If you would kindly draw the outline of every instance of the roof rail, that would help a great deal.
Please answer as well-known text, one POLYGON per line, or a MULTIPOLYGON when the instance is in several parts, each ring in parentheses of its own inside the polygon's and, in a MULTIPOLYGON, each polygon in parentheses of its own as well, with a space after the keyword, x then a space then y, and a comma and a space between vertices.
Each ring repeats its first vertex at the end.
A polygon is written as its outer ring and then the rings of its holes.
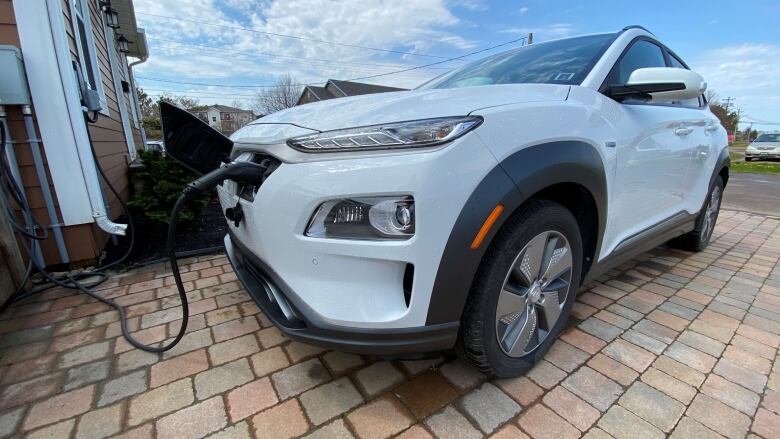
POLYGON ((629 25, 631 26, 627 26, 622 29, 621 32, 623 32, 627 31, 631 29, 640 29, 649 32, 649 33, 654 35, 653 33, 646 28, 640 25, 629 25))

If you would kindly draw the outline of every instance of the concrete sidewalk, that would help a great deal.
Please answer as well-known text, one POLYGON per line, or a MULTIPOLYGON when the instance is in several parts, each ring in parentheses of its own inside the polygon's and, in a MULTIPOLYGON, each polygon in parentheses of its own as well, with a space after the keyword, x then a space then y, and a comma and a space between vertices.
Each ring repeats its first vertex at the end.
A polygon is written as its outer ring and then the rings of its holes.
MULTIPOLYGON (((207 257, 187 263, 185 277, 190 294, 192 319, 186 338, 172 352, 157 356, 132 349, 120 335, 116 313, 82 296, 51 290, 33 301, 14 307, 0 317, 0 436, 78 438, 114 437, 135 438, 259 437, 380 438, 398 435, 405 438, 533 437, 537 438, 722 437, 778 437, 780 430, 780 235, 780 220, 736 211, 722 211, 712 246, 697 255, 659 248, 615 270, 584 289, 578 298, 570 326, 539 365, 524 377, 505 380, 489 379, 459 360, 443 359, 413 362, 375 362, 368 358, 333 352, 287 340, 266 319, 240 287, 224 256, 207 257)), ((136 337, 148 343, 164 340, 177 332, 180 313, 170 273, 161 265, 111 277, 101 292, 126 305, 136 337)))

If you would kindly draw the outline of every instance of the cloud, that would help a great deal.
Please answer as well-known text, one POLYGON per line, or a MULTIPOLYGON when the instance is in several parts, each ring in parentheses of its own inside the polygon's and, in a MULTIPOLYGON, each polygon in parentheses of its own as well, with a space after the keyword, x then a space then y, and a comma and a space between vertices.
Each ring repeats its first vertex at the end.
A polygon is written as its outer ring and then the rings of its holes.
POLYGON ((777 73, 780 69, 780 58, 776 57, 780 50, 780 45, 764 44, 742 44, 715 49, 704 52, 690 63, 692 69, 703 75, 710 89, 716 91, 721 98, 735 97, 735 103, 750 119, 766 121, 780 122, 780 84, 777 80, 777 73))
MULTIPOLYGON (((464 8, 478 8, 482 1, 451 2, 446 0, 401 0, 390 2, 383 0, 205 0, 189 3, 184 8, 179 0, 134 0, 140 26, 145 28, 149 39, 151 59, 137 68, 139 76, 194 82, 233 84, 270 84, 278 76, 288 73, 305 83, 324 83, 327 78, 353 79, 437 61, 441 58, 397 54, 385 51, 424 53, 455 56, 478 46, 476 42, 460 36, 457 32, 464 23, 451 11, 455 3, 464 8), (335 41, 345 45, 337 45, 315 42, 310 40, 335 41), (266 33, 293 35, 301 39, 273 36, 266 33), (372 51, 347 45, 384 49, 372 51), (173 20, 155 15, 181 18, 173 20)), ((393 86, 412 87, 461 63, 364 80, 393 86)), ((201 89, 140 79, 141 84, 149 88, 168 89, 203 94, 206 103, 206 92, 201 89)), ((243 94, 253 92, 244 88, 243 94)), ((239 90, 229 89, 235 95, 239 90)))
POLYGON ((514 11, 513 13, 518 15, 522 15, 528 12, 530 8, 526 7, 520 7, 520 8, 514 11))

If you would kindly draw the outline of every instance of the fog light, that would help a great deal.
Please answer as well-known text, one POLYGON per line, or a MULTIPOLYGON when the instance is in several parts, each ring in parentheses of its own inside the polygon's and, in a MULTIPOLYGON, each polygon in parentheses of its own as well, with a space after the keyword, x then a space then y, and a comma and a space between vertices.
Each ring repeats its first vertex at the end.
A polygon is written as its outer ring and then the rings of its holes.
POLYGON ((359 239, 379 240, 388 239, 407 239, 414 235, 414 199, 410 196, 364 197, 326 201, 319 206, 310 220, 305 233, 307 236, 323 238, 359 239))

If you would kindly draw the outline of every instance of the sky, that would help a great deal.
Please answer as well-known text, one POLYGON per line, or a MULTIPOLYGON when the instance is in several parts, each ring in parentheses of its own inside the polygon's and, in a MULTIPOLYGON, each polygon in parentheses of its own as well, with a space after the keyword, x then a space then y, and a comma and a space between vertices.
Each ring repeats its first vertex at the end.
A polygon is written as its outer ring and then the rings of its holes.
POLYGON ((715 0, 591 1, 497 0, 202 0, 186 2, 179 0, 134 0, 138 24, 146 30, 150 54, 149 60, 135 68, 137 83, 152 96, 168 91, 198 99, 201 104, 222 103, 251 107, 257 93, 287 73, 303 84, 322 85, 330 78, 410 88, 472 60, 523 44, 518 40, 533 31, 535 42, 585 34, 615 31, 634 23, 646 27, 704 77, 720 98, 732 97, 745 122, 752 121, 758 130, 780 129, 780 0, 715 0), (499 45, 503 46, 453 61, 445 60, 499 45))

